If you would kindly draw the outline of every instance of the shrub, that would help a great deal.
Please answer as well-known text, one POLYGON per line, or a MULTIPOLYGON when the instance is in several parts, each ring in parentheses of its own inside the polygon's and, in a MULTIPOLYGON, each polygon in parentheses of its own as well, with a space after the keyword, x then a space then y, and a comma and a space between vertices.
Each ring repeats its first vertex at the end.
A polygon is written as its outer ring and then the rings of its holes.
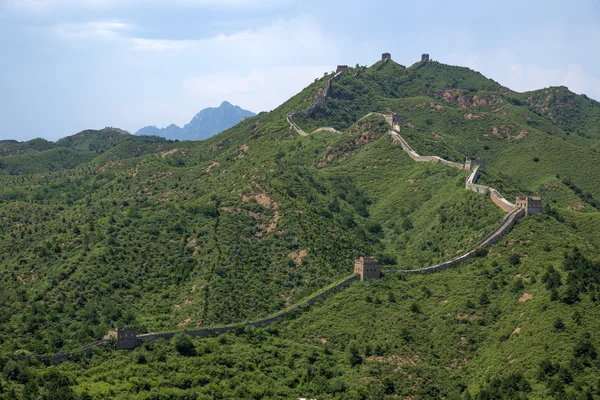
POLYGON ((590 366, 592 361, 596 360, 598 355, 597 351, 594 345, 588 340, 580 340, 575 346, 573 350, 573 356, 585 366, 590 366))
POLYGON ((414 302, 413 302, 410 307, 410 311, 414 313, 419 313, 421 312, 418 303, 414 302))
POLYGON ((174 344, 175 348, 181 355, 188 356, 192 356, 196 354, 194 346, 190 336, 184 333, 178 333, 173 337, 172 342, 174 344))
POLYGON ((347 349, 347 358, 350 363, 351 366, 354 367, 357 365, 361 364, 363 360, 362 357, 359 352, 357 344, 354 340, 349 345, 347 349))
POLYGON ((490 301, 487 292, 482 292, 481 296, 480 294, 479 302, 481 305, 485 305, 490 304, 490 301))
POLYGON ((553 325, 555 330, 563 330, 565 329, 565 325, 562 319, 561 318, 557 318, 554 322, 554 324, 553 325))

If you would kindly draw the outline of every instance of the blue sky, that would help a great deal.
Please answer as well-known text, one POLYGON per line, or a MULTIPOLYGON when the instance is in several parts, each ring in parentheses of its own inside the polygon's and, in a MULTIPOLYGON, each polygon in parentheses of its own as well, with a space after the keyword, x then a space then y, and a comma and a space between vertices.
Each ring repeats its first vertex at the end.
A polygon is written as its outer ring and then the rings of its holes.
POLYGON ((38 137, 54 140, 87 129, 114 126, 133 132, 145 125, 185 124, 200 110, 226 100, 255 112, 271 110, 337 64, 372 64, 380 58, 382 52, 391 52, 393 60, 409 66, 427 51, 436 61, 470 67, 514 90, 523 91, 563 84, 575 92, 600 100, 600 2, 596 0, 443 1, 425 0, 412 1, 220 0, 0 0, 0 139, 25 140, 38 137))

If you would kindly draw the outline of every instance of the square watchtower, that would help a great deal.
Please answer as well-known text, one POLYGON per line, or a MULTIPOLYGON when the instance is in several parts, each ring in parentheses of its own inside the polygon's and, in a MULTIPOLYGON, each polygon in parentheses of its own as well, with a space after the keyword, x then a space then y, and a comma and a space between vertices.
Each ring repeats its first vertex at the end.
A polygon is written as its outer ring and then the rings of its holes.
POLYGON ((381 279, 381 270, 378 262, 376 259, 369 257, 361 257, 355 260, 354 268, 354 272, 359 274, 361 280, 370 279, 381 279))
POLYGON ((542 201, 540 197, 528 196, 518 196, 516 199, 516 206, 525 209, 525 215, 537 214, 543 212, 542 201))
POLYGON ((107 339, 115 339, 115 346, 116 350, 129 349, 134 349, 137 345, 136 327, 125 327, 121 328, 117 327, 117 328, 113 330, 109 330, 107 335, 104 337, 107 339))
POLYGON ((387 62, 385 61, 391 60, 391 54, 389 53, 383 53, 382 56, 382 62, 387 62))

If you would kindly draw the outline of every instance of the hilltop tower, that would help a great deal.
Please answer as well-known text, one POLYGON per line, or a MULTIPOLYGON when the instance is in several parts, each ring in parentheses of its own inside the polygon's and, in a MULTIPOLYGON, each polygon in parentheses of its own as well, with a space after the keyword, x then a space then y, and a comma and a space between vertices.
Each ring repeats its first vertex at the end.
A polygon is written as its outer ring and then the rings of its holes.
POLYGON ((377 260, 373 258, 369 257, 361 257, 355 260, 354 268, 354 272, 359 274, 361 280, 370 279, 381 279, 381 270, 377 260))
POLYGON ((382 62, 385 62, 391 60, 391 54, 389 53, 383 53, 382 56, 382 62))
POLYGON ((348 67, 347 65, 338 65, 336 70, 336 74, 340 72, 344 72, 347 71, 348 67))
POLYGON ((525 211, 525 215, 537 214, 543 212, 542 201, 540 197, 528 196, 517 196, 516 201, 516 207, 522 207, 525 211))
POLYGON ((422 56, 421 61, 422 63, 426 63, 430 61, 430 58, 428 53, 423 53, 422 56))
POLYGON ((117 328, 113 330, 109 330, 107 336, 106 334, 105 339, 115 339, 115 344, 116 350, 129 349, 134 349, 137 345, 136 327, 125 327, 121 328, 117 327, 117 328))

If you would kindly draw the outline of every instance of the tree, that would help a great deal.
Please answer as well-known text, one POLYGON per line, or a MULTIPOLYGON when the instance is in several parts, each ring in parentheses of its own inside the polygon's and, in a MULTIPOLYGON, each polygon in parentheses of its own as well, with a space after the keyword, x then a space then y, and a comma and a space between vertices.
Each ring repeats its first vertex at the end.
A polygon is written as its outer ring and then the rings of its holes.
POLYGON ((183 333, 179 333, 173 337, 172 342, 177 350, 181 355, 188 356, 192 356, 196 354, 194 345, 189 335, 183 333))
POLYGON ((347 358, 353 368, 354 367, 362 363, 363 359, 359 352, 357 343, 353 340, 349 345, 347 349, 347 358))
POLYGON ((554 324, 553 325, 555 330, 563 330, 565 329, 565 325, 562 319, 561 318, 557 318, 554 322, 554 324))

